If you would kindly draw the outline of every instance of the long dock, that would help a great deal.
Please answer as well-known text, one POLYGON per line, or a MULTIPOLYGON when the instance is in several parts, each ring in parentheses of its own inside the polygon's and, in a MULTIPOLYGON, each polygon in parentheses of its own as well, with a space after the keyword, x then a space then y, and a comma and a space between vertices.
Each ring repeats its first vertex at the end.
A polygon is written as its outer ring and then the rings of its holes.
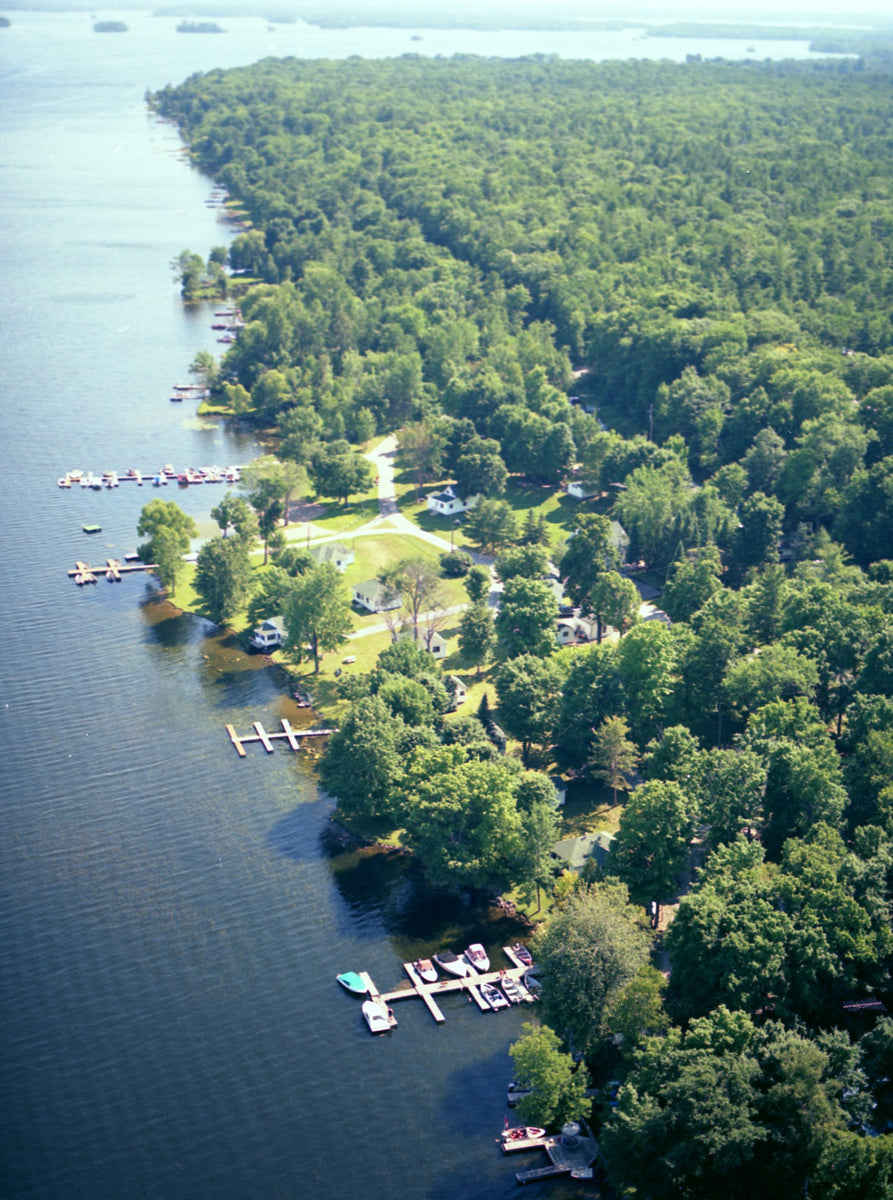
POLYGON ((444 1023, 445 1017, 437 1002, 437 997, 454 992, 464 992, 484 1012, 492 1011, 479 989, 483 983, 498 985, 504 978, 511 978, 517 984, 524 1001, 531 1002, 536 998, 524 985, 523 978, 529 968, 517 956, 511 947, 503 947, 503 951, 512 966, 503 970, 492 970, 482 973, 475 971, 472 967, 470 976, 445 978, 429 984, 420 978, 412 963, 404 963, 403 967, 409 979, 409 985, 381 993, 367 972, 358 972, 366 982, 371 996, 389 1005, 397 1001, 418 998, 422 1000, 437 1023, 444 1023))
POLYGON ((157 570, 157 564, 146 564, 141 562, 131 563, 123 562, 114 558, 108 558, 103 566, 94 567, 85 562, 77 561, 74 568, 67 569, 67 577, 82 581, 87 578, 103 575, 118 583, 122 577, 127 574, 157 570))
POLYGON ((246 756, 245 744, 260 742, 268 754, 275 750, 273 743, 278 740, 286 740, 294 752, 301 750, 300 739, 326 736, 338 731, 334 729, 310 730, 302 730, 294 728, 287 718, 281 718, 281 731, 267 731, 260 721, 253 721, 254 734, 239 735, 231 724, 224 726, 240 758, 246 756))

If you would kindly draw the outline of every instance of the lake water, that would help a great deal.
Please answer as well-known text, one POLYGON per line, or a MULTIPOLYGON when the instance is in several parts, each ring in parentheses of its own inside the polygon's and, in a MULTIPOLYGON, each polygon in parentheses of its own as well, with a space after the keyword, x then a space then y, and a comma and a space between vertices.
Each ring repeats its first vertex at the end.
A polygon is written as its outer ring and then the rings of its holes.
MULTIPOLYGON (((198 349, 218 350, 207 305, 184 309, 172 280, 169 261, 186 246, 203 253, 229 236, 206 203, 212 184, 183 161, 175 132, 146 113, 142 94, 201 69, 246 63, 272 53, 312 56, 548 52, 592 58, 723 53, 732 57, 735 43, 634 42, 635 35, 425 33, 420 43, 395 30, 328 31, 226 19, 226 36, 177 35, 174 20, 126 13, 130 34, 96 36, 87 14, 12 13, 13 28, 0 31, 0 269, 3 586, 0 592, 0 985, 2 1057, 0 1193, 5 1200, 334 1198, 357 1186, 369 1197, 493 1198, 513 1192, 512 1168, 497 1152, 510 1059, 525 1013, 482 1014, 457 997, 445 1002, 447 1023, 437 1027, 419 1002, 403 1004, 395 1033, 373 1040, 361 1024, 358 1004, 334 984, 336 971, 367 969, 382 988, 399 981, 402 960, 477 938, 497 947, 516 931, 421 902, 401 863, 376 854, 347 854, 331 844, 330 808, 299 755, 256 752, 239 761, 223 728, 300 717, 265 661, 246 657, 201 621, 173 613, 143 576, 78 590, 64 573, 79 558, 118 556, 135 545, 139 509, 156 494, 175 499, 210 532, 208 513, 220 490, 121 486, 115 493, 57 489, 63 472, 245 462, 258 447, 168 398, 198 349), (83 523, 102 524, 88 540, 83 523)), ((553 1184, 548 1195, 582 1194, 553 1184)))

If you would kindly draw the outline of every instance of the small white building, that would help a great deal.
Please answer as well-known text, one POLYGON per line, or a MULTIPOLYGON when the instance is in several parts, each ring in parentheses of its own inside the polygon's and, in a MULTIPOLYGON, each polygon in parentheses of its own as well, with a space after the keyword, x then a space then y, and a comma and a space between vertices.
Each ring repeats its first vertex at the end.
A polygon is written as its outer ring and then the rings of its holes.
POLYGON ((597 640, 598 633, 596 620, 578 616, 559 620, 556 626, 556 639, 561 646, 585 644, 597 640))
POLYGON ((403 603, 400 594, 382 583, 377 578, 355 585, 352 590, 352 598, 354 603, 372 613, 376 613, 398 609, 403 603))
MULTIPOLYGON (((446 639, 436 630, 431 636, 429 645, 426 632, 420 627, 417 643, 420 648, 427 649, 435 659, 444 659, 448 652, 446 639)), ((413 635, 410 621, 407 627, 403 628, 397 635, 395 640, 401 641, 406 639, 413 640, 413 635)))
POLYGON ((467 697, 467 688, 464 682, 457 675, 451 675, 447 677, 446 682, 452 690, 452 698, 450 706, 450 711, 456 711, 465 701, 467 697))
POLYGON ((439 515, 448 516, 462 514, 474 507, 480 499, 479 495, 475 495, 464 498, 460 497, 454 490, 451 484, 440 492, 430 494, 427 498, 427 505, 428 511, 439 515))
POLYGON ((249 643, 255 650, 268 651, 279 648, 287 638, 287 632, 281 617, 277 616, 263 621, 261 625, 255 628, 249 638, 249 643))
MULTIPOLYGON (((428 647, 429 651, 435 659, 444 659, 447 655, 447 644, 446 640, 440 633, 435 631, 432 636, 428 647)), ((424 643, 425 639, 423 636, 422 640, 424 643)))
POLYGON ((355 561, 354 551, 340 542, 326 542, 309 548, 309 553, 318 564, 331 563, 343 574, 347 568, 355 561))
POLYGON ((573 498, 581 500, 587 500, 599 495, 599 489, 585 485, 581 480, 573 480, 567 483, 566 489, 567 495, 573 498))

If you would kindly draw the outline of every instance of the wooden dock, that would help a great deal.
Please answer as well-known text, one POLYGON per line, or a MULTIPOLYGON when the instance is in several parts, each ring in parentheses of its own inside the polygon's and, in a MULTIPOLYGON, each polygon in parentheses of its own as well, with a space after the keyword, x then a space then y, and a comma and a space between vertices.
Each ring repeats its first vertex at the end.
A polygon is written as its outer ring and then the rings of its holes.
POLYGON ((240 758, 246 756, 245 744, 258 743, 262 744, 267 753, 273 753, 275 748, 273 743, 278 740, 286 740, 295 753, 301 749, 300 739, 326 736, 338 731, 334 729, 301 730, 294 728, 287 718, 281 718, 282 729, 278 731, 268 732, 260 721, 253 721, 254 734, 239 735, 231 724, 224 726, 240 758))
POLYGON ((371 996, 389 1005, 398 1001, 417 998, 422 1000, 437 1023, 444 1023, 445 1017, 436 999, 448 993, 463 992, 484 1012, 492 1011, 480 990, 480 984, 487 983, 497 985, 506 977, 513 979, 521 991, 523 1000, 530 1002, 536 998, 523 984, 523 977, 529 968, 519 960, 510 947, 503 947, 503 952, 513 965, 506 970, 492 970, 482 973, 472 970, 472 974, 464 977, 451 976, 430 984, 421 979, 412 963, 404 963, 403 967, 409 979, 409 983, 382 994, 366 972, 358 972, 366 982, 371 996))
POLYGON ((592 1178, 594 1174, 593 1165, 602 1157, 599 1145, 583 1121, 586 1131, 585 1135, 576 1125, 570 1127, 578 1132, 548 1136, 537 1143, 545 1152, 550 1160, 550 1165, 517 1172, 515 1178, 519 1185, 565 1174, 578 1179, 592 1178))
POLYGON ((112 581, 119 582, 124 575, 141 572, 149 572, 157 570, 157 564, 147 564, 140 562, 122 562, 115 558, 107 558, 104 566, 93 567, 89 563, 77 561, 74 568, 67 569, 68 577, 77 580, 86 577, 104 575, 112 581))

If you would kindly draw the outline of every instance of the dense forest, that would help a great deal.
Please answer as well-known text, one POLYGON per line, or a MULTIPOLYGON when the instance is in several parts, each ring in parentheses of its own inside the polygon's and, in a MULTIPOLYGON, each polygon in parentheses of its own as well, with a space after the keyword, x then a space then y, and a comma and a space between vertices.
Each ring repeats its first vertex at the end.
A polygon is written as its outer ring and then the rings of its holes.
MULTIPOLYGON (((430 60, 410 56, 387 63, 268 61, 244 70, 210 72, 154 96, 155 107, 179 124, 197 162, 229 190, 250 224, 231 244, 230 266, 255 281, 240 303, 245 325, 214 376, 232 412, 276 432, 280 458, 316 473, 350 460, 350 444, 399 429, 404 462, 420 480, 450 478, 486 497, 468 520, 481 549, 494 551, 505 590, 494 630, 500 719, 523 757, 503 756, 471 717, 448 718, 449 698, 432 659, 402 642, 362 681, 322 767, 323 781, 350 809, 399 825, 436 886, 541 887, 555 816, 535 760, 630 790, 606 869, 562 884, 534 945, 544 971, 543 1018, 560 1039, 530 1043, 532 1059, 558 1064, 526 1112, 556 1119, 580 1106, 579 1072, 621 1078, 599 1136, 614 1189, 629 1196, 893 1197, 892 991, 893 783, 893 76, 859 62, 776 64, 430 60), (504 526, 508 478, 554 486, 573 478, 592 494, 566 544, 548 547, 574 604, 625 635, 555 655, 538 529, 504 526), (636 623, 611 521, 628 531, 627 556, 661 577, 669 622, 636 623), (649 964, 654 935, 641 913, 671 897, 686 867, 694 877, 660 943, 666 977, 649 964)), ((466 646, 489 632, 472 571, 466 646)))

